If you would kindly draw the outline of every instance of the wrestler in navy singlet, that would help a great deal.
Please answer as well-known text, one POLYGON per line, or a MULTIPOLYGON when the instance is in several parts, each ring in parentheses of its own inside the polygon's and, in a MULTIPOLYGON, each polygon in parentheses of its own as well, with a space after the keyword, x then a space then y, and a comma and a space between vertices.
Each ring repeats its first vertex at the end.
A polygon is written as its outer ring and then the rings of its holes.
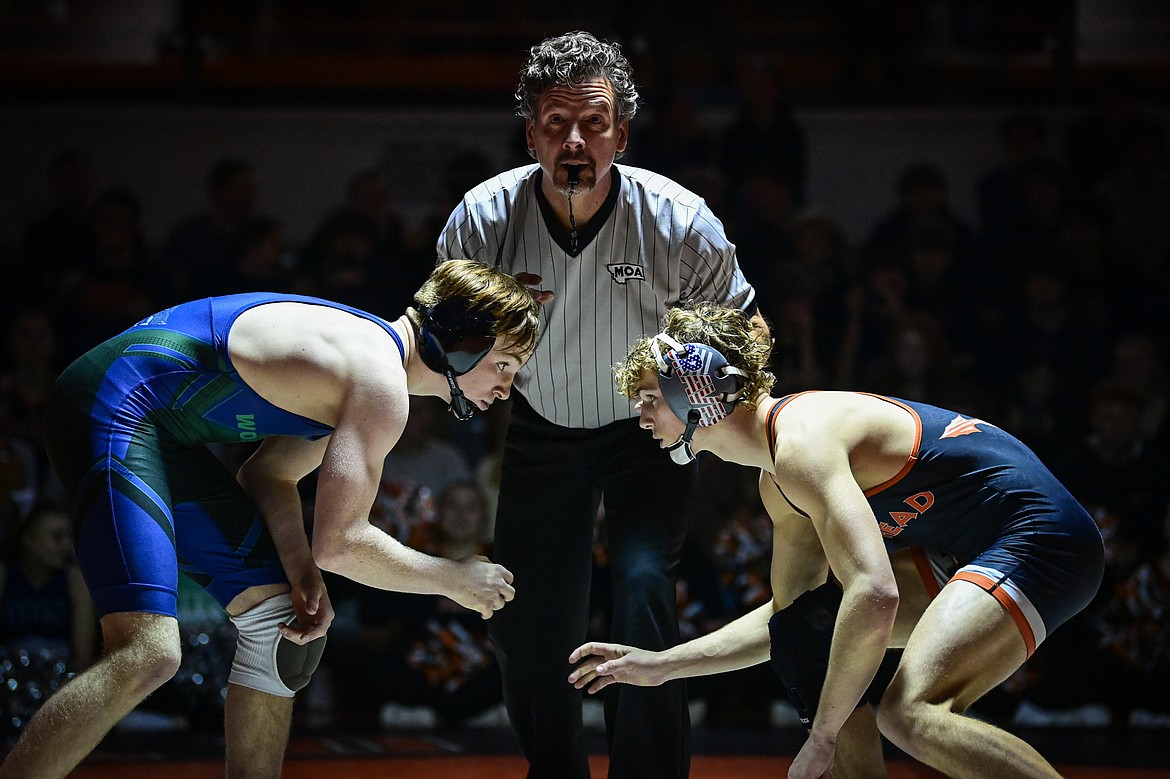
POLYGON ((305 296, 250 293, 187 302, 153 315, 77 359, 59 377, 45 410, 46 445, 56 470, 73 501, 74 537, 79 562, 100 615, 124 611, 147 611, 175 616, 177 573, 180 569, 224 606, 248 587, 287 581, 268 533, 252 502, 204 444, 255 441, 275 434, 315 439, 331 434, 331 426, 281 409, 256 394, 236 373, 228 352, 228 333, 239 314, 266 303, 297 302, 340 309, 381 325, 405 355, 402 341, 382 318, 339 304, 305 296))
MULTIPOLYGON (((1103 544, 1094 520, 1040 460, 1022 442, 988 422, 925 404, 876 395, 869 396, 904 408, 915 420, 919 430, 914 450, 897 476, 865 492, 890 552, 921 545, 953 558, 959 569, 951 577, 975 583, 995 596, 1016 621, 1030 654, 1049 632, 1083 608, 1095 595, 1103 574, 1103 544)), ((768 431, 774 452, 777 414, 794 396, 783 397, 768 414, 768 431)))

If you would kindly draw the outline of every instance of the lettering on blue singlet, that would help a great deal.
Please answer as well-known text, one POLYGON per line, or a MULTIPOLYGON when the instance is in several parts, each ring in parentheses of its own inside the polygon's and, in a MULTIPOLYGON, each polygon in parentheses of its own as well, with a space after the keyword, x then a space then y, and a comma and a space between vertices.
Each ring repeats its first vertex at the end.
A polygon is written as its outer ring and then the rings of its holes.
POLYGON ((252 441, 257 440, 258 436, 253 414, 237 414, 236 419, 241 441, 252 441))

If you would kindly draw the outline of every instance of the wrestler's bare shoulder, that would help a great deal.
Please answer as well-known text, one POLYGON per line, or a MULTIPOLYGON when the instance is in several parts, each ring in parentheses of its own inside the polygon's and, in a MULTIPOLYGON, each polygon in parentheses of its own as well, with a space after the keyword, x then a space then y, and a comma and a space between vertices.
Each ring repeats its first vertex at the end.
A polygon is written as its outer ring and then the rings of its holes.
POLYGON ((289 301, 280 301, 249 309, 234 322, 228 337, 228 346, 233 365, 245 382, 264 397, 282 408, 331 424, 341 398, 355 386, 393 385, 406 382, 400 353, 393 339, 382 326, 366 318, 335 308, 289 301))

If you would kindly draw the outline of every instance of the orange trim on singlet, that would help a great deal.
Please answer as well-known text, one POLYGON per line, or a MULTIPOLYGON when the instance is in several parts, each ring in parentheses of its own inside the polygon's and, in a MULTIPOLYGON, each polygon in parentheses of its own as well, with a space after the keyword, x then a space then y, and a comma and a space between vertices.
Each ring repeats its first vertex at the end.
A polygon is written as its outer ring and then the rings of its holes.
MULTIPOLYGON (((766 418, 766 430, 769 448, 774 464, 776 457, 776 446, 777 436, 775 430, 775 422, 780 410, 795 398, 805 394, 812 394, 820 390, 808 390, 786 396, 775 403, 769 411, 766 418)), ((811 518, 809 514, 794 504, 786 495, 776 479, 775 473, 769 475, 779 494, 790 507, 803 517, 811 518)))
POLYGON ((914 444, 905 464, 899 472, 889 480, 864 491, 864 496, 869 497, 875 495, 894 485, 903 479, 910 471, 917 461, 919 452, 921 447, 923 427, 921 418, 915 410, 904 403, 890 397, 873 393, 860 392, 854 394, 864 395, 888 402, 908 412, 913 419, 916 427, 914 444))
POLYGON ((939 595, 941 588, 924 550, 921 546, 914 546, 911 550, 912 559, 929 597, 933 599, 939 595))
MULTIPOLYGON (((904 403, 887 396, 865 392, 854 392, 853 394, 869 396, 892 404, 908 412, 915 422, 915 437, 911 452, 907 457, 907 461, 897 474, 888 480, 864 491, 864 495, 868 498, 896 484, 908 474, 916 462, 921 448, 923 425, 920 417, 916 411, 904 403)), ((774 463, 776 456, 776 445, 777 435, 775 429, 778 412, 792 400, 802 395, 815 393, 820 390, 810 390, 792 394, 781 399, 769 411, 766 418, 766 430, 770 452, 774 463)), ((794 509, 804 516, 809 516, 785 496, 773 474, 772 479, 781 495, 794 509)))
POLYGON ((773 461, 775 461, 776 454, 775 450, 776 444, 775 420, 780 410, 794 399, 805 394, 812 394, 820 391, 818 390, 809 390, 791 394, 780 399, 772 407, 769 411, 766 420, 766 429, 770 453, 773 455, 773 461))
POLYGON ((1015 623, 1025 643, 1027 656, 1031 657, 1036 648, 1036 639, 1030 624, 1017 603, 1013 600, 1008 592, 995 580, 985 575, 969 570, 961 570, 952 577, 952 581, 960 580, 969 582, 979 587, 996 598, 1015 623))

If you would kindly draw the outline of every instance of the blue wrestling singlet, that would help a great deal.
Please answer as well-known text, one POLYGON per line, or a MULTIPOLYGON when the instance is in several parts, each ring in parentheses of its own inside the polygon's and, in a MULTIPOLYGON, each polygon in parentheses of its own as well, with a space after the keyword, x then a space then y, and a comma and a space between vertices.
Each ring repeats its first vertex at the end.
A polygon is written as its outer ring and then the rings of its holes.
POLYGON ((137 610, 175 616, 178 570, 200 584, 223 606, 248 587, 287 581, 268 533, 251 500, 205 445, 214 442, 249 442, 276 435, 317 439, 331 434, 331 426, 284 410, 266 401, 244 383, 232 365, 227 344, 232 325, 242 312, 267 303, 298 302, 343 310, 377 323, 391 335, 403 356, 406 352, 398 335, 380 318, 346 306, 311 297, 250 293, 205 299, 180 305, 153 315, 77 359, 59 376, 46 406, 45 425, 48 454, 70 497, 78 559, 99 614, 137 610))
MULTIPOLYGON (((950 577, 975 583, 996 597, 1017 623, 1030 655, 1047 634, 1086 606, 1097 592, 1103 573, 1103 544, 1098 527, 1087 512, 1030 449, 1014 437, 988 422, 921 403, 875 395, 868 396, 902 407, 915 421, 918 430, 914 448, 900 472, 888 481, 865 490, 889 552, 910 547, 928 547, 954 559, 957 568, 950 577)), ((773 452, 778 415, 794 395, 783 398, 768 412, 768 429, 773 452)))

